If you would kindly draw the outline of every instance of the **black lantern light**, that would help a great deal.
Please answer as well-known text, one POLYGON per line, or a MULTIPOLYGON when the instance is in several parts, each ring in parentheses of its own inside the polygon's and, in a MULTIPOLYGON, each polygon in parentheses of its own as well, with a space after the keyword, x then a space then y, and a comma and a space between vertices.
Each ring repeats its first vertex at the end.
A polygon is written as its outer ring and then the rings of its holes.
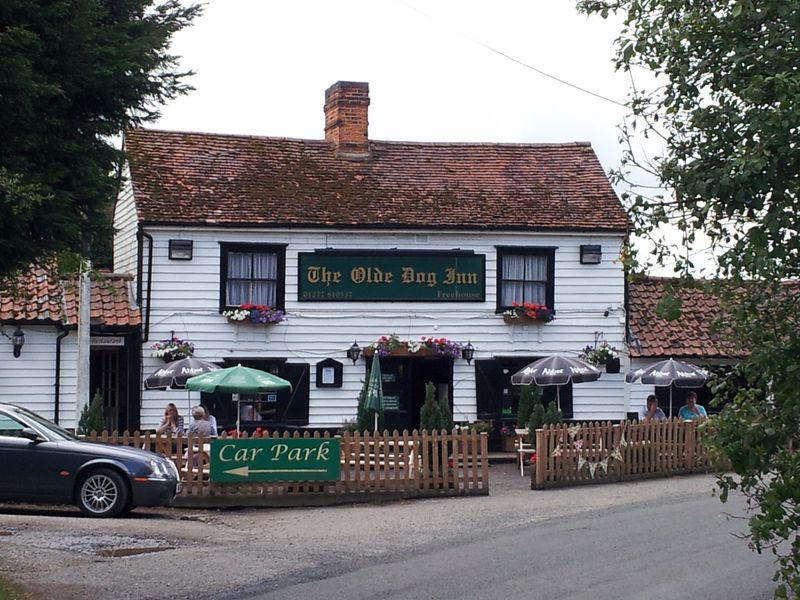
POLYGON ((462 355, 465 360, 470 364, 474 356, 475 349, 469 341, 468 341, 467 345, 463 347, 462 351, 462 355))
POLYGON ((347 351, 347 357, 352 360, 354 365, 358 360, 361 353, 361 349, 355 340, 353 344, 347 351))
POLYGON ((21 328, 18 324, 17 327, 11 337, 13 348, 13 355, 16 359, 20 356, 22 347, 25 342, 25 337, 21 328))

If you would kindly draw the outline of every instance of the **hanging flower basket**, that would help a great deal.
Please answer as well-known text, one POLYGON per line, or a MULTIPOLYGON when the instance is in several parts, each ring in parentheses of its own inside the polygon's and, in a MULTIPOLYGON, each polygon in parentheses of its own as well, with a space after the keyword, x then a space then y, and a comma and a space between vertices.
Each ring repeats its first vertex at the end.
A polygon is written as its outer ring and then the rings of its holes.
POLYGON ((151 347, 153 357, 162 358, 165 362, 169 362, 193 356, 194 346, 191 342, 180 339, 173 335, 171 338, 154 343, 151 347))
POLYGON ((274 324, 287 320, 284 311, 263 305, 242 304, 239 308, 230 310, 223 311, 223 315, 230 321, 235 322, 249 322, 255 324, 274 324))
POLYGON ((607 373, 620 373, 620 364, 619 353, 617 349, 604 341, 598 346, 591 346, 587 345, 579 356, 588 363, 595 365, 605 365, 607 373))
POLYGON ((553 321, 555 317, 555 311, 544 305, 529 303, 520 304, 514 302, 511 309, 507 310, 502 313, 503 319, 506 324, 520 324, 547 323, 553 321))

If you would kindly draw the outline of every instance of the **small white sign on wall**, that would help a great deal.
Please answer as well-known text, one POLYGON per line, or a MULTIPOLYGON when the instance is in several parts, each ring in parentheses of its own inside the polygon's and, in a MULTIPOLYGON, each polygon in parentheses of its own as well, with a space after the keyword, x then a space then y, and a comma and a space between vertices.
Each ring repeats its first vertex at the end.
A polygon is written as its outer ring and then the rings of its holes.
POLYGON ((110 336, 91 336, 90 339, 90 345, 93 346, 116 347, 121 347, 125 345, 125 338, 117 336, 112 337, 110 336))

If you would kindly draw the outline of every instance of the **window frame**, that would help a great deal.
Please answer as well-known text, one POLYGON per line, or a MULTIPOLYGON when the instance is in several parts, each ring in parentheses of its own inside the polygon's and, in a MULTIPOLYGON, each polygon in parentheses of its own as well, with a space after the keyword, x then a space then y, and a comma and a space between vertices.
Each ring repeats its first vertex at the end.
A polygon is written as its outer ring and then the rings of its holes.
POLYGON ((511 305, 505 306, 501 304, 502 292, 502 285, 505 280, 503 273, 503 258, 512 255, 535 256, 543 256, 548 259, 547 266, 547 279, 545 283, 545 304, 550 310, 555 310, 554 301, 555 279, 555 254, 558 247, 534 246, 496 246, 496 313, 499 314, 506 310, 511 309, 511 305))
POLYGON ((239 305, 227 305, 228 270, 228 253, 233 252, 270 253, 275 254, 277 259, 277 269, 275 303, 271 308, 285 310, 286 248, 287 244, 247 243, 220 242, 220 259, 219 312, 238 308, 239 305))

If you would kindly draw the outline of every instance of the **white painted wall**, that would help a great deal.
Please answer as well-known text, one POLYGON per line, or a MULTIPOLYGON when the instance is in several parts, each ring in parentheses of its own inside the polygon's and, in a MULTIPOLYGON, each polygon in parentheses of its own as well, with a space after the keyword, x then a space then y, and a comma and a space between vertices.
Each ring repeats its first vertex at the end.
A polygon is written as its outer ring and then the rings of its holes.
POLYGON ((125 183, 117 198, 114 212, 113 225, 115 229, 115 234, 113 242, 113 270, 118 273, 132 273, 136 271, 137 248, 137 219, 128 164, 125 163, 123 174, 125 183))
MULTIPOLYGON (((11 341, 4 337, 0 338, 0 401, 24 406, 51 420, 55 420, 54 404, 56 357, 56 341, 59 331, 54 327, 24 326, 25 342, 19 358, 13 358, 11 341)), ((61 345, 60 399, 59 424, 67 428, 74 428, 76 424, 75 405, 77 350, 77 338, 73 330, 62 340, 61 345)))
MULTIPOLYGON (((341 231, 181 228, 150 227, 145 230, 154 237, 154 248, 150 340, 143 348, 143 376, 153 372, 163 363, 150 355, 150 343, 168 337, 171 331, 195 344, 197 357, 216 361, 232 357, 288 357, 288 361, 311 363, 310 426, 337 426, 355 415, 357 396, 364 373, 363 360, 354 366, 344 355, 354 339, 364 348, 382 335, 394 333, 407 340, 435 334, 476 346, 476 360, 499 355, 539 356, 555 352, 577 354, 583 347, 594 342, 596 331, 602 331, 604 340, 622 350, 624 337, 624 274, 618 257, 623 238, 619 235, 544 233, 369 231, 341 231), (450 250, 458 247, 486 255, 486 301, 481 303, 393 303, 297 302, 297 254, 323 248, 352 249, 450 250), (220 242, 288 244, 286 256, 286 310, 289 321, 271 326, 229 323, 219 312, 220 242), (509 326, 496 313, 496 251, 495 246, 555 246, 555 296, 556 320, 546 325, 509 326), (313 385, 316 362, 331 357, 344 363, 343 388, 317 388, 313 385), (193 239, 194 249, 192 261, 169 261, 167 241, 171 238, 193 239), (603 260, 599 266, 579 264, 580 244, 602 244, 603 260)), ((574 385, 574 410, 576 419, 620 419, 628 408, 623 385, 625 364, 620 374, 603 376, 597 383, 574 385)), ((454 412, 457 420, 476 418, 474 366, 457 359, 454 364, 454 412)), ((189 407, 185 391, 143 391, 142 428, 155 427, 166 402, 174 401, 189 407)))

